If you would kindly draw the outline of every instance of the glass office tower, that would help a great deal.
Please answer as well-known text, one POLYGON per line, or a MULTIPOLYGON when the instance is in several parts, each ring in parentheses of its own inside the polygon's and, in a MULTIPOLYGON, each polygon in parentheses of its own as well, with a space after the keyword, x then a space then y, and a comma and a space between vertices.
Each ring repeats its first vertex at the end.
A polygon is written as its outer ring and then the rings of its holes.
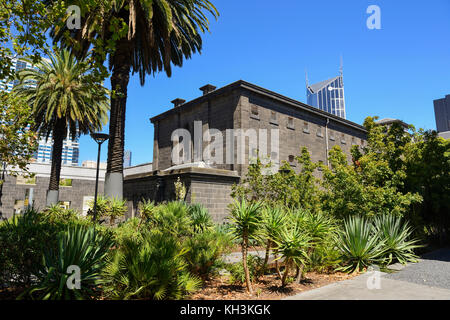
POLYGON ((309 85, 307 81, 307 104, 345 119, 346 118, 343 77, 342 73, 338 76, 315 84, 309 85))

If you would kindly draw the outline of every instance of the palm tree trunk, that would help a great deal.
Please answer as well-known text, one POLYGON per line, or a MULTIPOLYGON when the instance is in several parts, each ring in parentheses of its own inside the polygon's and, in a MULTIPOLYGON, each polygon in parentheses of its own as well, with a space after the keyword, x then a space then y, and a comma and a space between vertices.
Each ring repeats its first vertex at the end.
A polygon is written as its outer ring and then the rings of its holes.
POLYGON ((252 296, 253 292, 252 286, 251 284, 249 271, 247 263, 248 245, 248 237, 246 233, 244 233, 243 238, 242 250, 243 260, 243 266, 245 274, 247 290, 252 296))
POLYGON ((61 167, 62 158, 63 142, 67 134, 67 130, 65 121, 59 118, 56 123, 55 127, 52 133, 53 137, 53 145, 52 154, 51 169, 50 176, 49 189, 47 193, 47 207, 58 203, 59 191, 59 187, 61 167))
POLYGON ((108 150, 107 170, 105 178, 105 196, 110 197, 123 198, 123 165, 125 130, 125 118, 126 112, 127 90, 129 80, 129 76, 131 68, 131 43, 125 38, 117 41, 117 48, 112 58, 112 65, 111 88, 116 91, 111 98, 111 105, 110 116, 108 150))
POLYGON ((264 262, 263 267, 264 265, 264 271, 266 271, 268 263, 270 253, 271 245, 271 240, 268 240, 266 250, 264 262))

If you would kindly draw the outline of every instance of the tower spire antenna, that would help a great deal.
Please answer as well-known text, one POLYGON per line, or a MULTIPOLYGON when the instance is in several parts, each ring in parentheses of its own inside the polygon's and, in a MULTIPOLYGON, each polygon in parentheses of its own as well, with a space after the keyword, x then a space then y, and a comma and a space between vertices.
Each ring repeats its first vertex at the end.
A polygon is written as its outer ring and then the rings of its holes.
POLYGON ((341 53, 340 60, 340 67, 339 71, 341 76, 343 76, 343 57, 341 53))
POLYGON ((307 70, 305 67, 305 77, 306 87, 310 86, 309 85, 309 83, 307 70))

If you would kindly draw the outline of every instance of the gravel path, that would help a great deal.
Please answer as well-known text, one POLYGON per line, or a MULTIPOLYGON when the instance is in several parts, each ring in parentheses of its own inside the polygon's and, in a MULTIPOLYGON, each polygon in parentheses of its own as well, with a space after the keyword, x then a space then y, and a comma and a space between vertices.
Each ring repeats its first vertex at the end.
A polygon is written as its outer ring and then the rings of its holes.
POLYGON ((419 263, 408 264, 404 269, 399 272, 385 275, 385 278, 404 281, 432 287, 436 287, 450 289, 450 248, 445 248, 426 254, 421 258, 419 263))

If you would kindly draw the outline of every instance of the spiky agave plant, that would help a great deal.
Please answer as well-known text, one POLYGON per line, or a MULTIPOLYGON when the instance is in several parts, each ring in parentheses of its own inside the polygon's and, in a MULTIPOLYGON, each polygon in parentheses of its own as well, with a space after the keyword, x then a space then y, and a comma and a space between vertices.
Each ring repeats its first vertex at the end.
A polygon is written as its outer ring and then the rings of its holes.
POLYGON ((387 264, 397 261, 403 264, 410 262, 417 262, 418 256, 414 254, 414 249, 422 247, 423 246, 417 244, 419 240, 411 240, 413 230, 406 221, 404 222, 401 217, 390 215, 384 215, 379 217, 375 218, 374 223, 375 228, 380 238, 384 240, 384 247, 385 249, 384 254, 387 264))
POLYGON ((341 254, 341 258, 344 265, 337 269, 346 272, 362 271, 373 264, 383 264, 385 259, 383 258, 384 252, 384 246, 385 240, 380 238, 379 234, 375 230, 371 221, 362 217, 350 217, 344 221, 344 227, 338 239, 337 246, 341 254))
POLYGON ((107 254, 112 245, 112 240, 110 236, 105 235, 101 235, 95 232, 94 227, 87 227, 79 225, 68 226, 66 231, 58 234, 58 246, 56 250, 47 250, 44 254, 42 267, 37 275, 38 283, 25 292, 21 297, 29 296, 34 299, 51 300, 60 300, 89 299, 94 297, 99 293, 98 286, 103 283, 101 276, 102 269, 105 267, 107 254), (72 289, 67 285, 69 278, 75 270, 68 268, 75 266, 79 268, 79 288, 72 289))
POLYGON ((152 233, 148 233, 142 242, 130 240, 124 242, 120 248, 116 250, 105 269, 104 275, 108 282, 105 289, 107 296, 117 299, 153 299, 157 300, 168 299, 180 299, 187 294, 196 291, 202 282, 198 278, 190 274, 187 270, 187 265, 184 259, 187 250, 180 245, 176 238, 170 234, 152 233))

